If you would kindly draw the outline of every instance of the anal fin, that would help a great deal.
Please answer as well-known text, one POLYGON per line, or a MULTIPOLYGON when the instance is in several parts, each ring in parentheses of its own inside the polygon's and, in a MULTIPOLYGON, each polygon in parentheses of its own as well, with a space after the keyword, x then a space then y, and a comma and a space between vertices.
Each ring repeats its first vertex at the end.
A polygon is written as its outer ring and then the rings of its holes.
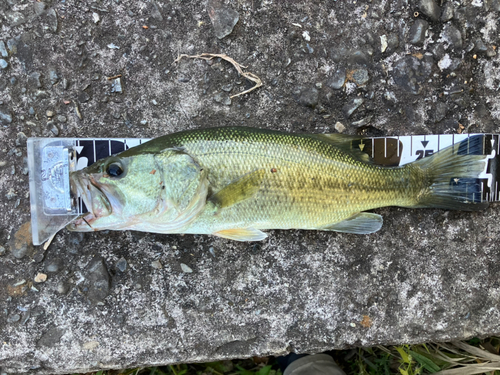
POLYGON ((259 241, 263 240, 267 238, 267 234, 259 230, 251 228, 236 228, 234 229, 230 229, 219 231, 213 234, 213 235, 220 237, 238 241, 259 241))
POLYGON ((355 214, 343 221, 330 226, 324 227, 318 229, 325 230, 334 231, 347 233, 360 234, 368 234, 376 232, 381 228, 383 224, 383 220, 382 216, 377 214, 364 212, 359 213, 355 214))

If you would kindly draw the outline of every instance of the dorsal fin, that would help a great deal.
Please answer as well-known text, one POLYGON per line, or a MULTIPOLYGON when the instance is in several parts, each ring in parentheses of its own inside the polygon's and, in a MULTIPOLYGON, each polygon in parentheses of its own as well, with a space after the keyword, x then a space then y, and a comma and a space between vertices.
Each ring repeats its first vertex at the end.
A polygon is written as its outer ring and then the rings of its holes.
POLYGON ((356 136, 334 133, 330 134, 312 134, 313 137, 320 139, 327 142, 331 143, 344 152, 351 155, 357 160, 367 163, 373 163, 373 161, 367 153, 363 151, 365 143, 364 144, 365 137, 361 136, 356 136))

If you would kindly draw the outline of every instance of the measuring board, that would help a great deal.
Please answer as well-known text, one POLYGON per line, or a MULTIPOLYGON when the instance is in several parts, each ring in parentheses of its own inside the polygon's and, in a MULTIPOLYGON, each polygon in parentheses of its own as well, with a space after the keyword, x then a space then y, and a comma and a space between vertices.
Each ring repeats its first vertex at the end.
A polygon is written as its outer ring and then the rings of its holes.
MULTIPOLYGON (((83 169, 98 160, 123 151, 146 142, 151 139, 125 138, 106 139, 100 138, 28 138, 28 160, 33 241, 34 245, 40 245, 77 217, 86 212, 86 208, 80 198, 72 199, 70 190, 69 175, 71 171, 83 169)), ((484 171, 476 178, 454 178, 450 180, 450 185, 457 195, 465 196, 470 202, 499 201, 500 195, 498 177, 500 180, 500 147, 498 134, 444 134, 442 135, 425 135, 367 138, 352 141, 351 145, 353 149, 358 149, 370 156, 374 163, 383 166, 401 166, 431 155, 447 147, 455 145, 457 154, 469 155, 469 146, 474 141, 476 154, 484 155, 487 161, 484 171), (478 142, 481 147, 477 147, 478 142)))

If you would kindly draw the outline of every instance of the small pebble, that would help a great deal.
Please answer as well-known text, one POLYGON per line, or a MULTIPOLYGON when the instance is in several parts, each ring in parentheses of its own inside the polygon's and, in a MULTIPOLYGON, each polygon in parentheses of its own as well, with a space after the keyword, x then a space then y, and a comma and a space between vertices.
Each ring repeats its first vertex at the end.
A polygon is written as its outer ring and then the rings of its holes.
POLYGON ((486 54, 488 57, 492 57, 496 56, 496 52, 494 48, 490 45, 487 49, 486 54))
POLYGON ((360 50, 355 50, 350 54, 349 58, 349 62, 353 64, 364 65, 368 63, 369 61, 369 56, 364 51, 360 50))
POLYGON ((50 8, 47 12, 46 14, 49 25, 49 30, 55 33, 57 32, 58 24, 58 18, 54 8, 50 8))
POLYGON ((2 59, 0 59, 0 68, 2 69, 6 69, 8 66, 8 64, 6 60, 2 59))
POLYGON ((181 72, 177 74, 177 80, 182 83, 186 83, 190 81, 191 79, 192 78, 188 75, 181 72))
POLYGON ((348 118, 352 115, 354 111, 362 105, 364 101, 364 99, 360 98, 356 98, 351 100, 346 104, 342 107, 342 113, 343 111, 345 117, 348 118))
POLYGON ((26 281, 27 280, 23 279, 17 282, 12 285, 14 287, 20 286, 26 283, 26 281))
POLYGON ((62 115, 58 115, 57 118, 58 122, 62 123, 66 123, 67 121, 67 120, 66 116, 62 115))
POLYGON ((441 71, 442 71, 450 67, 452 63, 452 61, 449 55, 447 54, 446 53, 440 61, 439 59, 438 66, 441 71))
POLYGON ((0 256, 4 255, 6 252, 6 250, 4 246, 0 246, 0 256))
POLYGON ((59 271, 60 267, 59 263, 56 260, 55 262, 50 263, 44 267, 47 272, 55 273, 59 271))
POLYGON ((49 79, 51 84, 54 85, 59 82, 59 77, 57 73, 54 69, 50 69, 49 72, 49 79))
POLYGON ((55 112, 51 110, 47 110, 46 112, 46 116, 50 118, 54 116, 55 114, 55 112))
POLYGON ((384 94, 384 98, 388 101, 393 102, 391 103, 396 103, 398 101, 394 92, 392 91, 386 91, 384 94))
POLYGON ((453 3, 452 1, 449 1, 445 2, 441 16, 441 20, 442 22, 446 22, 450 20, 454 17, 454 12, 455 12, 453 3))
POLYGON ((227 94, 223 92, 220 92, 214 95, 214 101, 228 106, 231 105, 231 99, 228 94, 227 94))
POLYGON ((234 27, 239 20, 239 15, 237 11, 227 6, 223 5, 223 3, 217 0, 208 0, 206 6, 215 34, 218 39, 222 39, 232 33, 234 27))
POLYGON ((388 46, 388 40, 386 35, 382 35, 380 36, 381 44, 381 51, 383 54, 386 50, 388 46))
POLYGON ((391 33, 388 37, 387 41, 389 49, 394 50, 398 47, 399 47, 399 39, 398 34, 394 33, 391 33))
POLYGON ((13 188, 10 188, 6 194, 5 197, 8 199, 6 200, 11 200, 17 197, 17 193, 15 192, 13 188))
POLYGON ((152 101, 152 104, 156 106, 157 104, 158 106, 158 103, 154 98, 152 101))
POLYGON ((317 106, 319 99, 319 91, 316 89, 312 87, 308 88, 306 88, 300 92, 300 94, 298 100, 299 104, 300 104, 307 107, 314 108, 317 106))
POLYGON ((144 119, 140 121, 140 124, 143 125, 147 125, 148 121, 145 119, 144 119))
POLYGON ((344 84, 346 79, 346 73, 345 69, 341 68, 342 69, 338 69, 328 81, 327 86, 335 90, 338 90, 343 87, 344 84))
POLYGON ((368 70, 364 68, 360 68, 352 72, 352 80, 359 86, 364 86, 369 80, 369 74, 368 70))
POLYGON ((305 40, 309 42, 311 39, 311 38, 308 31, 303 31, 302 36, 304 39, 305 40))
POLYGON ((17 81, 16 77, 11 77, 10 80, 11 85, 15 85, 17 82, 17 81))
POLYGON ((116 264, 116 268, 121 272, 125 272, 128 266, 128 264, 125 258, 121 257, 117 262, 116 264))
POLYGON ((111 49, 119 49, 121 48, 113 43, 109 44, 106 46, 111 49))
POLYGON ((12 123, 12 116, 8 113, 0 111, 0 123, 4 124, 8 124, 12 123))
POLYGON ((345 128, 345 126, 340 122, 336 122, 335 127, 336 130, 340 133, 344 132, 345 128))
POLYGON ((19 132, 17 135, 15 144, 17 145, 15 146, 22 146, 20 147, 26 146, 27 141, 27 137, 23 132, 19 132))
POLYGON ((59 129, 52 121, 52 125, 49 130, 51 131, 51 132, 54 136, 58 136, 59 134, 59 129))
POLYGON ((425 15, 429 17, 434 21, 438 21, 441 12, 440 8, 434 0, 421 0, 419 8, 421 12, 425 15))
POLYGON ((454 26, 451 24, 447 24, 444 29, 442 34, 443 38, 455 48, 459 49, 462 48, 463 43, 461 34, 459 30, 454 26))
POLYGON ((118 93, 122 93, 123 91, 121 80, 121 78, 119 77, 112 80, 111 91, 111 92, 118 93))
POLYGON ((411 44, 418 45, 422 45, 425 39, 425 35, 429 25, 427 21, 421 19, 417 19, 413 25, 411 26, 409 34, 409 41, 411 44))
POLYGON ((34 11, 36 15, 36 16, 40 16, 44 12, 46 8, 46 4, 43 2, 34 2, 33 7, 34 11))
POLYGON ((69 285, 67 283, 60 281, 57 285, 57 292, 60 294, 66 294, 69 290, 69 285))
POLYGON ((7 319, 8 324, 9 323, 13 323, 18 322, 21 318, 22 317, 18 314, 12 314, 14 315, 10 315, 7 319))
POLYGON ((476 52, 483 53, 487 52, 487 47, 481 38, 479 38, 475 41, 474 45, 474 49, 476 52))
POLYGON ((46 281, 47 279, 47 275, 43 273, 39 273, 35 276, 34 281, 37 283, 42 283, 46 281))
POLYGON ((5 45, 4 41, 0 40, 0 55, 3 57, 8 57, 8 52, 5 45))
POLYGON ((40 80, 41 76, 41 74, 37 72, 36 72, 29 74, 29 82, 34 86, 37 88, 41 88, 42 86, 42 84, 40 80))
POLYGON ((151 264, 152 267, 156 269, 162 269, 162 265, 160 261, 158 260, 154 261, 151 264))
POLYGON ((78 94, 78 100, 80 103, 84 103, 90 100, 90 95, 85 91, 83 91, 78 94))
POLYGON ((17 38, 12 38, 7 41, 7 48, 11 54, 16 54, 17 52, 17 48, 20 38, 21 37, 15 37, 17 38))
POLYGON ((183 263, 180 264, 180 265, 183 272, 186 273, 192 273, 193 271, 190 267, 183 263))

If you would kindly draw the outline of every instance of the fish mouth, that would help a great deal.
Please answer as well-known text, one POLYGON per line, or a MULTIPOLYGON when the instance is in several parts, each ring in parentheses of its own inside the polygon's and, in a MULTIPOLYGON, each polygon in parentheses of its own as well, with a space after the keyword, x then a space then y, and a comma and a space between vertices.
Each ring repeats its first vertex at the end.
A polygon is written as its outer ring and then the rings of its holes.
POLYGON ((100 218, 108 216, 112 214, 112 206, 107 196, 96 181, 95 178, 78 170, 70 175, 70 189, 73 196, 81 198, 87 208, 88 212, 81 215, 67 226, 68 229, 74 231, 89 231, 98 230, 98 228, 93 227, 93 223, 100 218))

